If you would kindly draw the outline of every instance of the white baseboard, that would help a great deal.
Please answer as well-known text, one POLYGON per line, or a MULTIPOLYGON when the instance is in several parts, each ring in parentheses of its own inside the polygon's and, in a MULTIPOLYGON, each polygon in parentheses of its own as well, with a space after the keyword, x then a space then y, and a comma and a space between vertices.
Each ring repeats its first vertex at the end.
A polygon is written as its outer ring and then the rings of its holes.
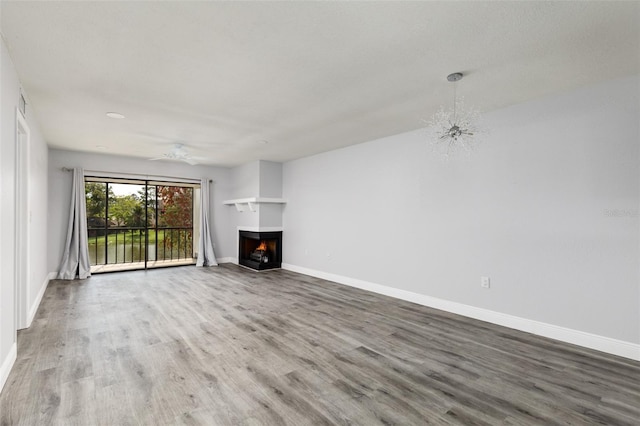
POLYGON ((14 342, 9 352, 5 358, 0 366, 0 392, 1 392, 8 378, 10 372, 17 358, 17 343, 14 342))
POLYGON ((26 328, 30 327, 34 318, 38 308, 41 302, 47 287, 50 280, 54 279, 58 276, 56 272, 50 272, 45 279, 45 281, 43 282, 34 302, 30 308, 28 315, 27 321, 26 328))
POLYGON ((216 260, 219 264, 224 263, 229 263, 238 264, 238 259, 233 257, 225 257, 223 258, 216 258, 216 260))
POLYGON ((640 344, 623 341, 568 328, 511 315, 433 297, 335 274, 325 272, 289 264, 283 263, 281 268, 283 269, 327 280, 384 295, 480 320, 541 336, 635 360, 640 361, 640 344))

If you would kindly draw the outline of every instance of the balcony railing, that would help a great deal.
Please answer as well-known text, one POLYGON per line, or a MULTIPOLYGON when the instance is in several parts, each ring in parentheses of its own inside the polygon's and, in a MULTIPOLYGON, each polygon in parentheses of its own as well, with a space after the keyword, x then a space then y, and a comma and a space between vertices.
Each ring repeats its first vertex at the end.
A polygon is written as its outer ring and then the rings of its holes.
POLYGON ((161 261, 186 260, 193 259, 193 229, 189 227, 146 228, 140 227, 116 227, 102 228, 88 227, 89 256, 91 265, 103 265, 161 261))

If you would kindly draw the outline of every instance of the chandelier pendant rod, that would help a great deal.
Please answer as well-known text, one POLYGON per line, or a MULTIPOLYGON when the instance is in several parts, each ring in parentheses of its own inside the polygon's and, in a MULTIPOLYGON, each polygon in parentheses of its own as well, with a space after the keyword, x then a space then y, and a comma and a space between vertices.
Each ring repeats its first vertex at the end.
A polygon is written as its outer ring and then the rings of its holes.
POLYGON ((457 110, 456 99, 457 85, 457 81, 454 81, 454 88, 453 107, 453 120, 454 124, 457 123, 457 110))

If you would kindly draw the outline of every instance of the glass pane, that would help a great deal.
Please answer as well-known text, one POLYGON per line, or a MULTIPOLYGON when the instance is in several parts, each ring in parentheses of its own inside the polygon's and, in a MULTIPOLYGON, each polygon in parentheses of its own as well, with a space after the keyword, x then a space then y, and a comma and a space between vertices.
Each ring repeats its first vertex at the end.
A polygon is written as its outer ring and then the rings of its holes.
POLYGON ((157 200, 157 233, 155 241, 157 248, 157 260, 166 260, 189 259, 193 258, 193 187, 167 186, 158 185, 156 188, 157 200))
POLYGON ((107 184, 100 182, 85 182, 86 205, 89 255, 91 265, 105 264, 105 248, 106 222, 106 204, 107 184))
POLYGON ((157 248, 156 222, 157 218, 156 205, 157 193, 155 185, 147 185, 147 224, 146 222, 148 243, 147 258, 148 261, 153 261, 157 260, 156 252, 157 248))
POLYGON ((145 258, 144 244, 145 240, 145 222, 146 218, 145 205, 145 186, 140 184, 120 183, 108 183, 109 191, 108 216, 109 237, 107 241, 108 263, 135 263, 144 262, 145 258))
POLYGON ((166 227, 170 228, 181 227, 191 227, 193 215, 193 188, 188 187, 168 186, 157 186, 158 202, 159 227, 166 227))

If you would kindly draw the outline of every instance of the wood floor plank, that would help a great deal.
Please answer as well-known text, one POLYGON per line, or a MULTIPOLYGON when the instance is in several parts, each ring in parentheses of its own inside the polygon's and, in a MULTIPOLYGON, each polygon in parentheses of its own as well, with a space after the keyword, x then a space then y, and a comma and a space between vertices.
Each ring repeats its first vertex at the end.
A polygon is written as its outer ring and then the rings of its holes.
POLYGON ((259 274, 231 264, 213 268, 188 267, 98 275, 82 281, 51 281, 31 327, 18 333, 18 358, 0 397, 0 425, 144 425, 151 424, 210 425, 387 425, 391 424, 480 425, 637 425, 640 418, 640 363, 475 320, 279 269, 259 274))

